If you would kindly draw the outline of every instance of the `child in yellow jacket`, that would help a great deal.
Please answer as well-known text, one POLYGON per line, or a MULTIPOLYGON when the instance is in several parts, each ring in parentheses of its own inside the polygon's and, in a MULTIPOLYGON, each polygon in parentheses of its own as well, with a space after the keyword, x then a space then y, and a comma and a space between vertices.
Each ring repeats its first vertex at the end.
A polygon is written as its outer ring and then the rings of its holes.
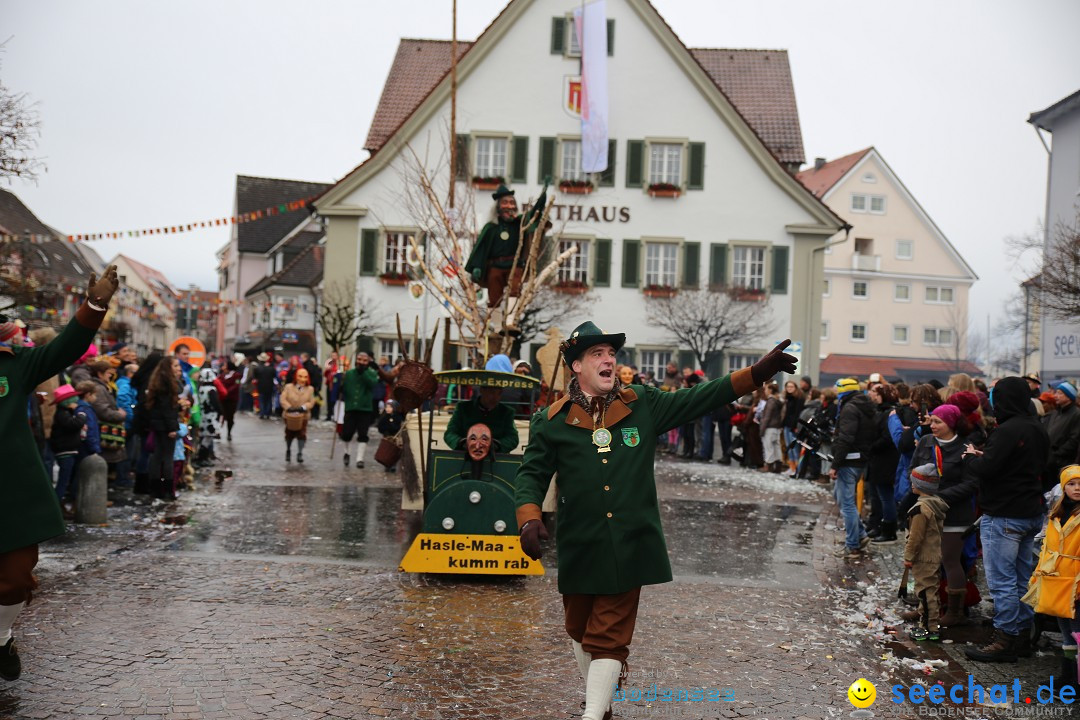
POLYGON ((1055 678, 1055 688, 1077 685, 1077 640, 1080 635, 1080 617, 1077 612, 1078 591, 1077 586, 1080 579, 1080 465, 1071 465, 1062 469, 1059 479, 1063 494, 1050 511, 1038 564, 1031 578, 1029 590, 1022 600, 1035 608, 1036 612, 1056 617, 1062 636, 1061 674, 1055 678))

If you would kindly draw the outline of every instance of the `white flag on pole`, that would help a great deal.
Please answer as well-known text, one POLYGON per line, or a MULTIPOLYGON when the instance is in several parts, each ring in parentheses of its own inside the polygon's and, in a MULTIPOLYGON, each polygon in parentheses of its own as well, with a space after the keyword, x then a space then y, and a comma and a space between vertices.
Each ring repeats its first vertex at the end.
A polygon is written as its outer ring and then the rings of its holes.
POLYGON ((594 0, 582 7, 574 10, 575 29, 582 55, 582 97, 581 108, 582 172, 603 172, 608 166, 608 99, 607 76, 607 25, 605 0, 594 0))

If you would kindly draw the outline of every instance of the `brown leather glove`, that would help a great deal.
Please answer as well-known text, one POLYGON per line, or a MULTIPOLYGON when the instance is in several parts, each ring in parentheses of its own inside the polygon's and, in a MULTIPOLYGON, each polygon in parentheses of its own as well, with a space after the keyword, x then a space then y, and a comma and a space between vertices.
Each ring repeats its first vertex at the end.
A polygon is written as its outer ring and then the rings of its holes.
POLYGON ((531 520, 526 522, 520 532, 520 542, 522 550, 527 556, 533 560, 539 560, 543 554, 543 550, 541 546, 541 541, 545 542, 550 538, 542 520, 531 520))
POLYGON ((104 271, 102 276, 99 280, 95 273, 91 271, 88 285, 87 298, 93 304, 103 308, 108 306, 109 302, 119 286, 119 280, 116 265, 109 265, 104 271))
POLYGON ((778 344, 768 353, 752 366, 751 373, 755 385, 761 385, 778 373, 795 374, 796 370, 797 357, 783 352, 791 343, 791 339, 787 339, 778 344))

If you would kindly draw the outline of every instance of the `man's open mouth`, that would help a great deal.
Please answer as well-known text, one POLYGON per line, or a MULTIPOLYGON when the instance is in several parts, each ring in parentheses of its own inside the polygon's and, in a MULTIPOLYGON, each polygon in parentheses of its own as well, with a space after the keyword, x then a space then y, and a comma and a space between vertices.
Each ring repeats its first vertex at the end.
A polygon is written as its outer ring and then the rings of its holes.
POLYGON ((613 374, 613 370, 608 369, 606 370, 601 370, 599 373, 600 376, 606 378, 611 378, 613 374))

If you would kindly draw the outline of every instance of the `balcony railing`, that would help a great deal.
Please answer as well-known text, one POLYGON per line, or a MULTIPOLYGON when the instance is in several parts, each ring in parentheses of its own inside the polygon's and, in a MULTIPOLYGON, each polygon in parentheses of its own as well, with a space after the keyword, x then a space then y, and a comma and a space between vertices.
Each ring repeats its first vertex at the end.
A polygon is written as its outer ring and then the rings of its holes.
POLYGON ((858 271, 869 271, 876 272, 880 271, 881 255, 872 255, 856 254, 852 256, 852 269, 858 271))

